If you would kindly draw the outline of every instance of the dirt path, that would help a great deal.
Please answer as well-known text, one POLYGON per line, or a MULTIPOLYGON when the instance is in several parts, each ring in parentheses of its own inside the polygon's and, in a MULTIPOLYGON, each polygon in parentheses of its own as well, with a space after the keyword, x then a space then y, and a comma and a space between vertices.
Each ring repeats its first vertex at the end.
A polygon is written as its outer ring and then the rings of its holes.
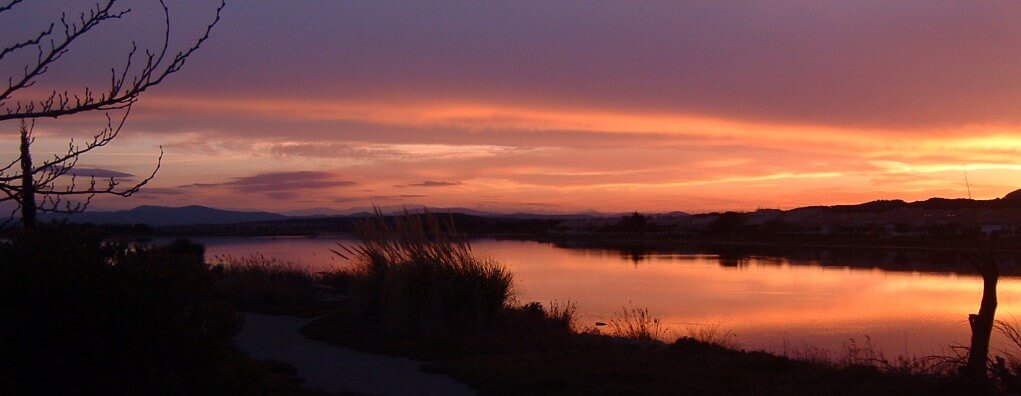
POLYGON ((275 316, 245 313, 245 327, 235 338, 235 343, 239 349, 255 359, 280 361, 293 365, 309 388, 331 392, 353 392, 361 394, 384 395, 475 395, 474 390, 446 376, 426 373, 420 370, 421 363, 408 359, 358 352, 307 338, 300 334, 299 330, 308 320, 289 316, 275 316))

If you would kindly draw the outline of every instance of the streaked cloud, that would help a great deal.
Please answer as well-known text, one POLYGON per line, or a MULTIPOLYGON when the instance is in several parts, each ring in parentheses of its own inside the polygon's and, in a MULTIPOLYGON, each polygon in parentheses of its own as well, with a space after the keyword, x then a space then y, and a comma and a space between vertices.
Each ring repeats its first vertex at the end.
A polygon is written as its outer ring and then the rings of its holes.
MULTIPOLYGON (((1021 66, 1021 3, 774 2, 755 4, 668 1, 600 3, 555 0, 537 3, 379 2, 281 2, 254 0, 232 5, 211 39, 181 73, 140 99, 122 136, 94 158, 106 169, 145 175, 160 144, 168 152, 152 193, 109 205, 181 202, 275 210, 362 205, 378 200, 514 211, 553 205, 559 210, 720 210, 853 202, 881 198, 915 199, 967 195, 962 176, 967 170, 975 197, 991 198, 1016 189, 1021 178, 1021 81, 1016 75, 1021 66)), ((52 82, 79 86, 89 71, 106 78, 105 55, 130 44, 132 24, 102 33, 92 45, 67 54, 71 67, 51 70, 52 82)), ((39 147, 59 152, 68 138, 90 134, 102 120, 86 118, 39 122, 39 147)), ((209 10, 171 6, 178 20, 189 21, 209 10)), ((11 32, 31 25, 33 17, 11 19, 11 32)), ((140 17, 153 8, 139 2, 140 17)))
POLYGON ((428 180, 417 183, 411 183, 402 186, 411 187, 445 187, 462 185, 463 183, 459 181, 452 182, 450 181, 435 181, 428 180))
POLYGON ((90 178, 94 177, 98 179, 126 179, 133 178, 135 175, 128 173, 107 169, 99 168, 75 167, 68 170, 65 175, 72 176, 90 178))
POLYGON ((297 190, 316 190, 352 186, 358 183, 347 180, 337 180, 338 175, 326 172, 312 171, 295 171, 291 172, 282 172, 266 173, 249 176, 237 177, 230 181, 221 183, 194 183, 190 187, 205 188, 211 188, 224 187, 240 193, 270 193, 293 192, 297 190))

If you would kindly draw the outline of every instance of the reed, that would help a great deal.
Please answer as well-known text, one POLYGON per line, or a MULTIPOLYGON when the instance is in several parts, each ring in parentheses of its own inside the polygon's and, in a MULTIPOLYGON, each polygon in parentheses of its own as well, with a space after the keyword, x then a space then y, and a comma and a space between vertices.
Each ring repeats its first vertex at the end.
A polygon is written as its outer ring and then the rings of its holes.
POLYGON ((610 319, 608 324, 609 330, 609 335, 622 338, 645 341, 660 340, 662 339, 666 330, 661 324, 661 319, 651 315, 648 309, 644 308, 639 308, 632 305, 631 307, 623 307, 616 314, 616 316, 610 319))
POLYGON ((259 310, 288 305, 298 305, 315 303, 318 298, 317 276, 305 268, 295 264, 260 255, 242 256, 230 256, 216 256, 213 265, 217 292, 224 299, 243 309, 259 310))
POLYGON ((701 342, 715 344, 730 349, 738 349, 739 347, 735 341, 736 335, 719 322, 709 323, 689 326, 687 329, 688 337, 701 342))
POLYGON ((361 223, 355 228, 360 241, 352 246, 340 245, 335 254, 355 262, 354 276, 356 280, 351 292, 358 298, 363 314, 376 320, 386 328, 394 331, 433 334, 481 329, 491 325, 512 300, 513 275, 497 262, 475 255, 467 239, 456 231, 452 222, 442 223, 432 214, 411 214, 406 211, 402 216, 388 219, 377 209, 374 218, 361 223))
POLYGON ((1013 393, 1021 392, 1021 326, 1015 318, 1009 321, 1003 320, 995 320, 994 327, 998 333, 1006 339, 1008 346, 1000 350, 992 365, 992 371, 995 378, 999 379, 1002 385, 1006 391, 1013 393))
POLYGON ((577 322, 576 305, 569 300, 565 303, 561 303, 557 301, 551 301, 549 304, 549 308, 544 311, 547 318, 552 322, 557 324, 565 329, 572 331, 577 328, 577 322))
POLYGON ((875 345, 870 336, 865 336, 862 341, 852 338, 845 341, 840 349, 832 350, 805 344, 790 346, 785 342, 782 352, 771 352, 786 358, 839 369, 862 367, 874 369, 886 374, 912 376, 930 376, 948 378, 955 376, 967 360, 967 352, 965 347, 951 346, 942 353, 928 356, 909 356, 899 355, 894 358, 889 358, 875 345))

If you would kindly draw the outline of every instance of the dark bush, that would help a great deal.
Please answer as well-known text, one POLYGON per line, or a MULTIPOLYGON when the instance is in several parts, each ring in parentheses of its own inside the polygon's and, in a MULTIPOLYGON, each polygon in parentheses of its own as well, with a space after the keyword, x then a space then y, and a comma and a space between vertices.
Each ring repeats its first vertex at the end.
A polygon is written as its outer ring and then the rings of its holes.
POLYGON ((625 232, 638 233, 645 232, 649 226, 650 222, 648 217, 637 212, 635 212, 630 215, 624 216, 618 224, 621 231, 625 232))
POLYGON ((390 330, 407 334, 413 333, 438 335, 453 332, 482 330, 492 325, 507 306, 512 294, 512 276, 505 268, 496 263, 473 254, 469 242, 454 231, 452 225, 444 227, 431 215, 405 215, 390 222, 378 213, 376 219, 359 226, 361 241, 357 246, 342 248, 356 261, 354 293, 358 298, 361 312, 390 330))
POLYGON ((315 304, 318 300, 317 276, 307 269, 299 265, 258 255, 243 257, 226 256, 217 257, 213 267, 215 287, 218 296, 244 310, 268 313, 285 312, 291 308, 315 304))
POLYGON ((736 212, 724 212, 707 225, 706 234, 711 236, 728 235, 733 235, 737 233, 741 227, 745 224, 746 218, 745 214, 736 212))
POLYGON ((132 247, 126 244, 104 243, 100 234, 46 226, 36 231, 21 233, 0 245, 0 374, 0 394, 131 394, 236 393, 243 382, 231 377, 239 371, 228 341, 241 327, 240 317, 226 305, 212 299, 212 277, 203 259, 204 247, 181 240, 165 247, 132 247))
POLYGON ((352 292, 352 288, 358 279, 356 275, 351 270, 340 269, 342 270, 333 270, 320 272, 317 274, 319 283, 332 289, 332 292, 343 295, 347 295, 352 292))

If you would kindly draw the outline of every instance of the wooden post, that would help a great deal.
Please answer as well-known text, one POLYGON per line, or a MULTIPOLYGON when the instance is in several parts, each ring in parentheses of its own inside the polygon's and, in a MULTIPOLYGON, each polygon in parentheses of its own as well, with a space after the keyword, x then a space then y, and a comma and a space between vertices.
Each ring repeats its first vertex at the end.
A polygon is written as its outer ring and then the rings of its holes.
POLYGON ((979 268, 983 278, 983 294, 978 314, 969 314, 969 322, 972 334, 967 366, 965 368, 966 375, 976 380, 987 380, 987 364, 990 341, 995 319, 995 313, 997 306, 997 296, 996 290, 999 273, 995 257, 990 253, 984 254, 979 265, 979 268))

